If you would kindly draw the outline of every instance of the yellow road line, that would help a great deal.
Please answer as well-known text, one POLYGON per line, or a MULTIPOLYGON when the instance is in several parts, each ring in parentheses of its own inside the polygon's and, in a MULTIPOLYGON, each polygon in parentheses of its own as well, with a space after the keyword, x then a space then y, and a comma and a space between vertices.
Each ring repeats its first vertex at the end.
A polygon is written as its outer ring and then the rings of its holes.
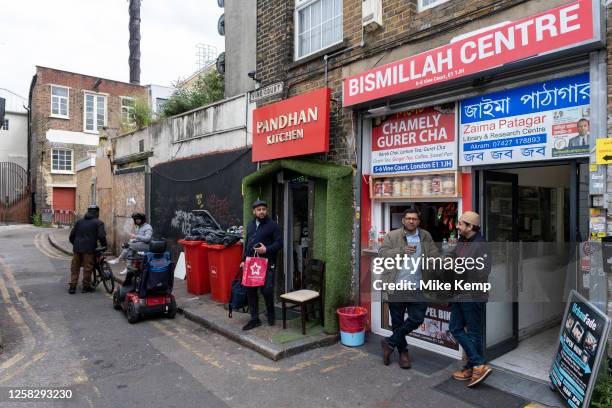
POLYGON ((277 380, 274 378, 266 378, 251 376, 250 375, 246 377, 248 380, 257 381, 268 382, 277 380))
POLYGON ((42 244, 42 233, 39 233, 39 234, 35 236, 34 242, 35 246, 44 256, 55 259, 59 259, 57 256, 51 253, 44 248, 42 244))
POLYGON ((288 372, 292 372, 304 369, 310 366, 318 364, 325 361, 330 360, 343 355, 347 353, 347 350, 342 350, 342 351, 335 353, 322 356, 316 359, 308 360, 298 363, 291 367, 286 370, 288 372))
POLYGON ((53 259, 64 260, 70 259, 69 257, 61 255, 55 253, 50 249, 46 247, 44 237, 47 235, 44 233, 38 233, 35 237, 34 243, 37 249, 46 256, 53 259))
POLYGON ((4 370, 11 367, 12 366, 23 359, 26 356, 22 353, 17 353, 12 357, 4 362, 0 365, 0 370, 4 370))
POLYGON ((256 364, 248 364, 250 368, 256 371, 271 372, 277 372, 281 371, 281 367, 275 367, 262 365, 256 364))
POLYGON ((195 349, 190 345, 177 336, 176 334, 170 331, 161 324, 157 322, 152 322, 152 325, 156 327, 160 331, 167 336, 172 338, 180 345, 185 349, 195 355, 203 361, 217 368, 224 368, 211 354, 206 355, 195 349))
POLYGON ((81 368, 80 367, 78 371, 75 375, 74 378, 74 382, 77 384, 83 384, 88 382, 90 380, 89 379, 85 371, 81 368))
MULTIPOLYGON (((4 261, 0 258, 0 265, 5 273, 0 273, 0 294, 3 298, 3 302, 7 304, 7 308, 8 313, 20 332, 24 343, 24 355, 35 351, 37 344, 37 340, 33 335, 31 330, 21 315, 11 302, 10 295, 4 279, 2 275, 11 276, 13 274, 7 271, 7 267, 4 261)), ((36 362, 44 357, 47 351, 42 351, 29 358, 29 360, 17 367, 12 369, 11 372, 0 378, 0 384, 5 382, 17 375, 36 362)), ((12 279, 12 288, 14 293, 21 301, 22 306, 27 309, 28 305, 36 317, 38 317, 24 297, 13 276, 12 279)), ((7 364, 8 367, 13 367, 17 362, 21 362, 23 358, 17 360, 13 360, 12 364, 7 364)), ((3 373, 7 370, 3 368, 3 373)))
POLYGON ((53 333, 48 326, 40 317, 34 310, 21 290, 17 283, 13 273, 8 265, 0 258, 0 265, 5 275, 9 282, 12 286, 13 291, 30 317, 43 331, 47 336, 53 337, 53 333))
POLYGON ((16 369, 11 373, 0 380, 0 384, 1 384, 7 381, 12 378, 17 374, 23 371, 28 368, 35 363, 44 358, 47 353, 46 352, 40 352, 35 354, 30 361, 27 362, 16 369))
POLYGON ((323 373, 327 373, 332 371, 346 366, 345 364, 337 364, 321 369, 320 372, 323 373))

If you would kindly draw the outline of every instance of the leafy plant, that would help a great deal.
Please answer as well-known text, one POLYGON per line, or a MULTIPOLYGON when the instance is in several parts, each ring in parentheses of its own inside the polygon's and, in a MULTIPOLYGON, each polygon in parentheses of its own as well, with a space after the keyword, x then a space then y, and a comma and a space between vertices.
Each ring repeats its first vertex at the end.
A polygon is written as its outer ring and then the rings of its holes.
POLYGON ((43 224, 42 219, 42 215, 38 210, 36 213, 32 215, 32 222, 34 226, 41 227, 43 224))
POLYGON ((590 407, 597 408, 607 408, 612 407, 612 371, 610 368, 610 361, 604 359, 599 372, 597 380, 590 403, 590 407))
POLYGON ((193 87, 189 89, 177 89, 167 101, 165 102, 162 115, 166 117, 172 116, 216 102, 224 97, 224 79, 215 69, 205 74, 200 75, 193 87))
POLYGON ((134 123, 138 129, 145 127, 153 123, 153 114, 152 110, 146 100, 141 99, 137 99, 134 104, 133 117, 134 123))

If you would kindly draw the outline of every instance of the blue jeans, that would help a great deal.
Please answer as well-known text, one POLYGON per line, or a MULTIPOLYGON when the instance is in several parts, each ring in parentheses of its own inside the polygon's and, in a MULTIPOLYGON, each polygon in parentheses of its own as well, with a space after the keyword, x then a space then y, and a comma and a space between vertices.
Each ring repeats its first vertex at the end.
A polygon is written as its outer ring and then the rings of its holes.
POLYGON ((393 332, 391 336, 386 338, 388 345, 392 347, 397 347, 399 352, 403 352, 407 350, 407 343, 405 337, 423 323, 427 307, 427 303, 421 302, 396 302, 390 301, 389 308, 391 316, 391 324, 393 332), (407 311, 408 319, 404 320, 407 311))
POLYGON ((449 329, 454 338, 462 347, 465 351, 468 359, 465 369, 479 366, 485 363, 483 345, 483 333, 482 328, 484 323, 486 302, 456 302, 451 304, 451 315, 449 329))

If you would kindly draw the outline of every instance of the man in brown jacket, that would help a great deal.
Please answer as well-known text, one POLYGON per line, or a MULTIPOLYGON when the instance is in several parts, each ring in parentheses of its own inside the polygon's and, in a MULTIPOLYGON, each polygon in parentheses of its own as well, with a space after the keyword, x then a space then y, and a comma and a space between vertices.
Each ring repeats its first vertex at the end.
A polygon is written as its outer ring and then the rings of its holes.
POLYGON ((383 353, 383 364, 389 365, 391 355, 396 347, 399 353, 399 364, 401 368, 408 369, 411 365, 405 337, 423 323, 428 305, 420 289, 420 282, 424 277, 424 273, 432 272, 426 260, 430 258, 435 258, 439 256, 439 251, 429 232, 419 227, 420 221, 420 214, 416 208, 408 208, 402 215, 403 228, 396 229, 386 234, 379 250, 379 256, 385 258, 403 257, 405 254, 414 261, 409 263, 410 267, 395 268, 385 271, 382 280, 386 283, 393 283, 412 282, 415 290, 403 291, 385 291, 382 296, 389 304, 393 334, 381 341, 383 353), (407 312, 408 318, 404 319, 407 312), (415 263, 420 259, 419 264, 415 263))

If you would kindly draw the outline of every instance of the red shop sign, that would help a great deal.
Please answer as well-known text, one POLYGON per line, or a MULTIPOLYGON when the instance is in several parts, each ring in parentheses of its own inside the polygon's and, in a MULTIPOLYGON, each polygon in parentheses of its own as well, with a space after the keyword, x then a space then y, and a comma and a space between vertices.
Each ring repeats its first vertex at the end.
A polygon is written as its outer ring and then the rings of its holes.
POLYGON ((329 115, 331 91, 328 87, 320 89, 253 110, 253 145, 252 158, 253 162, 324 152, 329 152, 329 129, 330 119, 329 115))
POLYGON ((599 23, 595 24, 593 13, 593 5, 591 0, 577 0, 557 8, 507 24, 489 29, 461 39, 455 42, 358 74, 345 78, 343 82, 343 105, 348 106, 444 82, 491 69, 502 65, 598 39, 599 23))

